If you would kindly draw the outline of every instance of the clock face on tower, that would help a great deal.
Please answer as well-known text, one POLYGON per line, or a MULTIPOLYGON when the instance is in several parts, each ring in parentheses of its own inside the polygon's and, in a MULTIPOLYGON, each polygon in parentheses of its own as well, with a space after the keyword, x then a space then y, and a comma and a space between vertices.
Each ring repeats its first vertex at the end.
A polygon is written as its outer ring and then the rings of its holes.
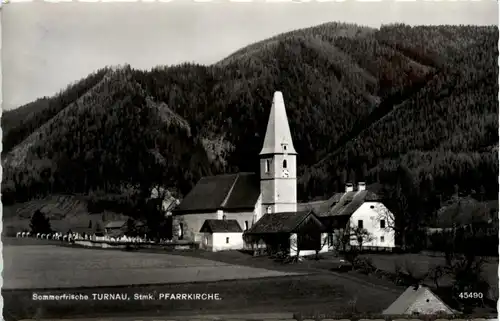
POLYGON ((289 171, 287 169, 283 169, 282 173, 282 177, 284 178, 288 178, 289 176, 289 171))

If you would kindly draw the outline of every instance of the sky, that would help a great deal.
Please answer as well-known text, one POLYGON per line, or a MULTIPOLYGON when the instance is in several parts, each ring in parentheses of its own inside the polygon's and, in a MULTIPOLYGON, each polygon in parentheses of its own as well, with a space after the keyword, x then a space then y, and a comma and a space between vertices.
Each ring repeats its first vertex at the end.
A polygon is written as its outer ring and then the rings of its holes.
POLYGON ((138 3, 86 3, 80 2, 58 3, 42 2, 10 3, 2 7, 2 94, 4 110, 15 108, 43 96, 50 96, 92 72, 106 66, 128 64, 135 68, 148 69, 160 65, 170 65, 186 62, 210 64, 222 59, 242 47, 283 32, 333 21, 355 23, 378 28, 382 24, 399 22, 412 25, 447 24, 498 25, 498 11, 497 2, 493 0, 471 1, 434 1, 396 2, 388 0, 379 2, 361 2, 350 0, 340 2, 276 3, 254 2, 250 3, 220 2, 203 3, 186 0, 177 0, 172 2, 138 3))

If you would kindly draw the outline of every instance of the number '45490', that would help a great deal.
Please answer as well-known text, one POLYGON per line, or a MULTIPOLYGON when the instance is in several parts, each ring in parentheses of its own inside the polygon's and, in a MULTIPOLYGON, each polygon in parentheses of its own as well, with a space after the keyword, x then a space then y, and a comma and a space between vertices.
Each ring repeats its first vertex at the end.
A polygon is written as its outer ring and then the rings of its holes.
POLYGON ((479 292, 462 292, 459 294, 459 298, 462 299, 482 299, 483 297, 483 293, 479 292))

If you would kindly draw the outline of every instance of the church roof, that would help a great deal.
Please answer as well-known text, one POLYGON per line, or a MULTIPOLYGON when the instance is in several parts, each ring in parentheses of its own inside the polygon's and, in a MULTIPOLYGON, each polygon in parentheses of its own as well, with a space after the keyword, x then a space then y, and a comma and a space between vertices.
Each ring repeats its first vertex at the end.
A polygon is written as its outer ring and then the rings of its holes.
POLYGON ((297 154, 294 148, 291 133, 288 122, 284 100, 281 92, 278 91, 274 93, 272 106, 271 108, 265 136, 262 150, 259 155, 287 153, 290 154, 297 154), (282 144, 287 143, 287 147, 286 151, 282 149, 282 144))
POLYGON ((237 220, 224 220, 206 219, 199 232, 220 233, 238 233, 243 231, 237 220))
POLYGON ((297 204, 297 210, 305 210, 309 209, 314 211, 314 213, 320 217, 341 216, 351 216, 364 202, 371 201, 380 201, 380 198, 373 192, 366 190, 356 191, 342 193, 336 193, 328 200, 297 204))
MULTIPOLYGON (((279 233, 293 233, 306 218, 310 215, 315 215, 311 210, 307 211, 293 212, 271 213, 266 214, 255 223, 249 230, 244 233, 248 234, 256 234, 279 233)), ((322 226, 319 220, 317 225, 322 226)))
POLYGON ((201 178, 192 190, 186 196, 179 205, 173 212, 174 214, 186 214, 190 212, 201 212, 223 210, 253 209, 260 195, 260 188, 259 177, 253 173, 239 173, 235 174, 228 174, 205 177, 201 178))

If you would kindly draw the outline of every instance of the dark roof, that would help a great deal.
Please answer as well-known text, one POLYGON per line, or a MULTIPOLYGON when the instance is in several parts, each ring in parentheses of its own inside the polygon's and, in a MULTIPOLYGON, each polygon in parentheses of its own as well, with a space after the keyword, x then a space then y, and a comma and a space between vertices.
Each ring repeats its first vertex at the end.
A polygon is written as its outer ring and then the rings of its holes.
POLYGON ((119 228, 124 227, 127 222, 125 221, 119 220, 121 221, 112 221, 108 222, 105 226, 105 228, 119 228))
MULTIPOLYGON (((294 232, 297 227, 310 215, 314 215, 313 211, 302 211, 300 212, 294 212, 272 213, 266 214, 257 221, 246 233, 249 234, 256 234, 279 233, 290 233, 294 232)), ((319 221, 317 222, 321 225, 319 221)))
POLYGON ((260 195, 260 181, 259 176, 252 173, 239 173, 233 188, 226 202, 223 206, 224 209, 254 208, 257 201, 260 195))
POLYGON ((448 312, 453 313, 454 311, 449 307, 438 297, 427 288, 428 287, 420 286, 417 288, 414 286, 410 286, 385 310, 384 309, 383 314, 388 315, 402 315, 407 313, 409 308, 420 298, 422 298, 426 292, 431 294, 443 304, 447 308, 448 312))
POLYGON ((239 224, 236 220, 224 220, 206 219, 200 230, 200 232, 218 233, 226 233, 224 232, 234 233, 243 232, 243 231, 239 224))
POLYGON ((330 200, 333 200, 332 205, 327 212, 318 213, 318 216, 349 216, 353 214, 364 202, 371 201, 380 201, 380 198, 376 194, 372 192, 367 190, 361 191, 356 191, 344 193, 339 193, 333 196, 330 200))
POLYGON ((298 211, 313 210, 316 215, 320 217, 335 216, 343 216, 352 215, 365 201, 380 201, 380 198, 374 193, 367 190, 355 191, 343 193, 336 193, 327 200, 296 204, 298 211))
POLYGON ((253 173, 238 173, 236 174, 229 174, 206 177, 201 178, 193 189, 186 196, 174 212, 174 214, 179 213, 202 211, 215 211, 221 209, 225 210, 238 209, 254 208, 260 193, 259 177, 253 173))

